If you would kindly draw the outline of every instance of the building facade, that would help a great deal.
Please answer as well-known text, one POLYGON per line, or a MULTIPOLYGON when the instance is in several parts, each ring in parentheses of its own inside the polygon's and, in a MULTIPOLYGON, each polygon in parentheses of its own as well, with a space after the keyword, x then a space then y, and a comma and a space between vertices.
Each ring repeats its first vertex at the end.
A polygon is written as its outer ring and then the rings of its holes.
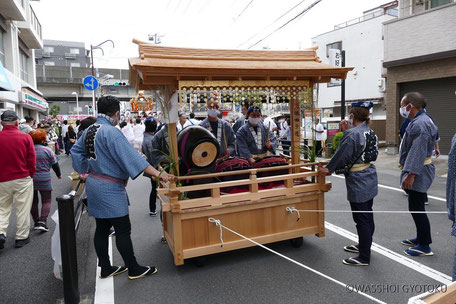
POLYGON ((399 142, 397 134, 403 120, 399 114, 400 100, 406 92, 416 91, 422 93, 427 99, 427 111, 433 118, 439 129, 441 154, 448 154, 451 143, 451 139, 456 132, 456 124, 454 120, 456 114, 456 2, 452 0, 430 0, 404 1, 400 0, 399 5, 399 18, 385 22, 384 27, 385 38, 384 61, 383 65, 387 70, 387 90, 386 94, 387 118, 386 136, 389 147, 388 153, 397 153, 399 142))
POLYGON ((37 50, 35 52, 35 56, 36 64, 42 65, 53 66, 57 66, 80 67, 85 68, 90 66, 90 57, 88 56, 90 51, 85 49, 85 44, 82 42, 65 41, 55 40, 44 40, 44 45, 43 49, 37 50))
POLYGON ((30 116, 38 120, 40 113, 45 114, 48 109, 48 105, 41 92, 37 89, 35 69, 34 49, 40 49, 43 47, 42 32, 42 27, 29 1, 30 0, 1 0, 0 6, 0 112, 7 110, 12 110, 16 111, 19 117, 30 116))
MULTIPOLYGON (((335 26, 334 30, 317 36, 313 38, 313 45, 318 46, 317 53, 321 60, 326 63, 330 63, 330 49, 345 50, 345 66, 354 67, 354 70, 348 73, 345 83, 345 97, 347 109, 351 102, 362 101, 374 101, 374 106, 371 113, 371 123, 380 140, 385 140, 386 118, 386 109, 384 97, 385 91, 385 71, 382 66, 384 53, 383 28, 383 22, 396 19, 397 15, 397 0, 364 12, 362 17, 335 26)), ((339 122, 341 113, 341 85, 327 84, 320 84, 318 91, 318 108, 320 108, 323 122, 339 122)))
MULTIPOLYGON (((83 83, 83 79, 92 73, 91 68, 87 67, 57 66, 36 64, 37 81, 38 87, 48 101, 50 109, 54 105, 58 105, 60 108, 59 114, 64 116, 71 115, 88 115, 90 110, 89 106, 93 105, 93 97, 92 92, 84 88, 83 83)), ((95 70, 99 80, 99 86, 96 92, 96 96, 107 95, 113 95, 123 102, 123 106, 128 109, 128 103, 136 94, 136 89, 129 85, 129 70, 121 69, 105 69, 101 68, 95 70)))

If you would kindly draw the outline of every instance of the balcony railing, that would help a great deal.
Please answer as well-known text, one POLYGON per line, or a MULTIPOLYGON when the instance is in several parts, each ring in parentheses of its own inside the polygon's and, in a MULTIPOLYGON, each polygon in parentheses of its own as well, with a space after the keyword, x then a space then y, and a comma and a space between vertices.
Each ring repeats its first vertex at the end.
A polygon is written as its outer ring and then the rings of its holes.
POLYGON ((31 5, 30 8, 30 21, 31 27, 36 31, 41 41, 42 39, 42 27, 31 5))
POLYGON ((397 9, 390 9, 386 10, 382 9, 380 9, 371 13, 363 15, 362 17, 359 17, 348 21, 334 26, 334 30, 340 29, 349 26, 363 22, 368 20, 385 15, 388 15, 396 17, 398 16, 397 11, 397 9))

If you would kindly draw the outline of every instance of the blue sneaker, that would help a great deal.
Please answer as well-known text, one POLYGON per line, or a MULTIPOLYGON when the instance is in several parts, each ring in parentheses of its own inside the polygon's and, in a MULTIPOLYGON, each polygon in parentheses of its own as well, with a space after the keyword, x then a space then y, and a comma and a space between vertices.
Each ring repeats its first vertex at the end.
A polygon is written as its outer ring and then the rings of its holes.
POLYGON ((410 239, 402 240, 401 243, 403 245, 413 247, 413 246, 417 246, 418 244, 417 238, 412 238, 414 239, 410 239))
POLYGON ((404 252, 406 255, 413 256, 433 256, 434 254, 431 249, 429 245, 419 245, 415 246, 405 250, 404 252))

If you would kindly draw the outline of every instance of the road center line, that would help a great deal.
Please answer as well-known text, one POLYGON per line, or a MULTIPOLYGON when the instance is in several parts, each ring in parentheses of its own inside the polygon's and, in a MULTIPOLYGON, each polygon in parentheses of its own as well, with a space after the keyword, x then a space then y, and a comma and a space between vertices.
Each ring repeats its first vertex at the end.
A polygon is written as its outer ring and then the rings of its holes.
MULTIPOLYGON (((380 254, 401 264, 418 272, 443 284, 447 285, 452 283, 452 278, 449 276, 434 269, 415 261, 389 249, 378 244, 373 242, 372 245, 371 250, 380 254)), ((358 242, 358 236, 355 234, 349 231, 325 221, 325 228, 333 232, 351 240, 354 242, 358 242)))
MULTIPOLYGON (((403 189, 392 187, 384 185, 378 184, 378 187, 387 189, 395 191, 402 192, 403 194, 404 190, 403 189)), ((428 194, 428 198, 440 201, 446 202, 446 199, 437 197, 435 196, 429 196, 428 194)), ((332 175, 332 177, 336 177, 338 178, 345 179, 345 177, 343 176, 336 175, 332 175)))
MULTIPOLYGON (((114 286, 113 277, 105 278, 107 279, 102 279, 99 277, 101 272, 101 267, 97 266, 96 277, 95 287, 95 291, 94 304, 114 304, 114 286)), ((109 245, 108 250, 110 258, 111 264, 113 266, 112 243, 112 237, 109 237, 109 245)), ((97 260, 97 264, 98 266, 98 258, 97 260)))

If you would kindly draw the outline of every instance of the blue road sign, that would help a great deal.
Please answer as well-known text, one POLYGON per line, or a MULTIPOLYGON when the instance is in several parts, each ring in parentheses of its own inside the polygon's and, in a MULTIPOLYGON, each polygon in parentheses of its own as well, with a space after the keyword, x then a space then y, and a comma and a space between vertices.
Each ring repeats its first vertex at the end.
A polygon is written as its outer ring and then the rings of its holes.
POLYGON ((91 91, 96 90, 99 84, 97 79, 95 77, 88 75, 90 76, 86 76, 83 81, 83 84, 86 89, 91 91))

